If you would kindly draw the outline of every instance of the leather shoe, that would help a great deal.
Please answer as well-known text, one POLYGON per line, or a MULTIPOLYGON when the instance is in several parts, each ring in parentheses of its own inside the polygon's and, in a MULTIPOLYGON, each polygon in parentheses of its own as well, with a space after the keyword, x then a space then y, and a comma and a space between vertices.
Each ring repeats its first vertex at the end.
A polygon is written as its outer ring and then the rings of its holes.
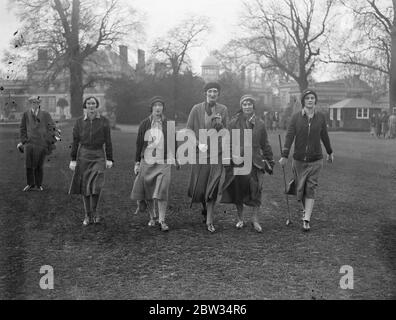
POLYGON ((262 228, 260 224, 257 222, 253 222, 253 226, 256 231, 256 232, 260 233, 262 232, 262 228))
POLYGON ((25 192, 29 191, 35 186, 27 185, 27 187, 26 185, 22 191, 25 192))
POLYGON ((304 220, 303 223, 303 230, 305 231, 309 231, 310 229, 309 221, 308 220, 304 220))
POLYGON ((84 221, 83 222, 83 226, 88 226, 90 224, 90 220, 89 217, 85 217, 84 221))
POLYGON ((241 220, 237 222, 236 227, 238 229, 242 229, 244 226, 244 221, 241 220))
POLYGON ((97 216, 93 218, 93 223, 96 224, 100 224, 101 222, 101 218, 98 216, 97 216))
POLYGON ((161 231, 168 231, 169 229, 168 225, 164 222, 162 222, 164 221, 160 222, 160 225, 161 231))

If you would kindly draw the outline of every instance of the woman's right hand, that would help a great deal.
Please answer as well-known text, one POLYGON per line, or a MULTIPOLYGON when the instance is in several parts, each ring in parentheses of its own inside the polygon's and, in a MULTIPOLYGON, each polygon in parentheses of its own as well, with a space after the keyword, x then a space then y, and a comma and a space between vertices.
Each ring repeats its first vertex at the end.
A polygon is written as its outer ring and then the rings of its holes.
POLYGON ((139 175, 138 174, 140 171, 140 164, 141 163, 137 162, 134 167, 134 171, 135 175, 139 175))
POLYGON ((70 162, 69 166, 70 170, 75 171, 76 165, 76 161, 70 161, 70 162))

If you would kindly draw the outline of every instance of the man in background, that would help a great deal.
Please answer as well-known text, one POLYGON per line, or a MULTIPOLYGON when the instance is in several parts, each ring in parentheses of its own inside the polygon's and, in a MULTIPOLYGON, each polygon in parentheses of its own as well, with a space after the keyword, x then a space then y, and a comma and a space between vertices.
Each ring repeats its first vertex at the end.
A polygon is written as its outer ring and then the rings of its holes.
POLYGON ((36 187, 39 191, 43 191, 43 167, 46 155, 50 154, 57 139, 55 138, 57 131, 53 121, 49 113, 40 109, 41 98, 37 96, 32 96, 28 98, 29 109, 22 116, 20 127, 20 138, 21 142, 17 145, 18 151, 25 153, 25 161, 27 185, 23 190, 25 192, 33 189, 36 187))

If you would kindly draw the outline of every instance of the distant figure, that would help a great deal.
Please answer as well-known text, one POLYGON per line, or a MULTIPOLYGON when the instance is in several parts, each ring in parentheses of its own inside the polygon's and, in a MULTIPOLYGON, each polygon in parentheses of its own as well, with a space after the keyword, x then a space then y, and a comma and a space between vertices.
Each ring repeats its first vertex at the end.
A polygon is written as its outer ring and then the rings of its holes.
POLYGON ((381 136, 381 115, 382 114, 378 113, 376 115, 376 124, 375 122, 376 130, 376 134, 377 138, 380 138, 381 136))
POLYGON ((36 96, 32 96, 28 98, 30 109, 23 113, 20 126, 20 137, 21 141, 17 146, 18 150, 25 153, 25 159, 27 186, 22 190, 25 192, 37 187, 38 191, 43 191, 43 186, 42 186, 44 171, 43 167, 46 156, 50 154, 55 147, 54 145, 56 141, 55 137, 56 131, 55 125, 49 113, 40 109, 40 97, 36 96))
POLYGON ((266 129, 270 131, 272 130, 272 120, 271 113, 267 112, 264 112, 264 117, 265 115, 264 121, 266 129))
POLYGON ((381 134, 382 134, 384 139, 388 138, 389 135, 388 132, 389 129, 388 124, 389 117, 387 111, 383 111, 383 113, 381 117, 381 134))
POLYGON ((99 199, 104 183, 104 175, 105 169, 109 169, 113 167, 113 158, 110 123, 109 120, 98 112, 99 102, 96 98, 91 96, 85 99, 82 106, 85 110, 85 115, 76 120, 73 130, 73 141, 69 168, 74 172, 69 191, 69 194, 81 194, 85 212, 85 217, 82 225, 87 226, 92 223, 100 223, 100 217, 97 211, 99 199))
POLYGON ((388 121, 389 129, 389 138, 393 139, 396 138, 396 110, 394 109, 392 114, 390 116, 388 121))
POLYGON ((274 112, 273 118, 272 121, 272 127, 273 131, 276 131, 278 129, 279 125, 279 116, 278 112, 274 112))
POLYGON ((373 136, 377 135, 376 134, 376 115, 377 114, 373 113, 370 118, 370 134, 373 136))
POLYGON ((110 111, 108 115, 108 119, 110 124, 111 129, 116 129, 116 113, 114 111, 110 111))
POLYGON ((321 140, 324 145, 328 155, 327 160, 333 163, 333 154, 327 129, 326 118, 323 114, 315 110, 318 99, 316 93, 311 90, 307 90, 302 94, 301 103, 303 107, 302 111, 295 113, 292 118, 286 134, 286 140, 282 152, 282 156, 279 162, 281 166, 285 166, 293 143, 294 141, 294 152, 292 165, 297 192, 297 200, 301 202, 304 211, 303 224, 304 231, 310 230, 310 221, 314 205, 316 190, 320 172, 323 166, 323 155, 322 153, 321 140))

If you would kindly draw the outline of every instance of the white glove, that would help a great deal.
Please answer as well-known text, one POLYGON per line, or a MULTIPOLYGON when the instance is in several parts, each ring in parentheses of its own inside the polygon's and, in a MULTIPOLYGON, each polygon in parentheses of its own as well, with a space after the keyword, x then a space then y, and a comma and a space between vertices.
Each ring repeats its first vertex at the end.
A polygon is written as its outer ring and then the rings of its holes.
POLYGON ((134 171, 135 175, 139 175, 138 174, 140 171, 140 162, 138 162, 135 164, 134 171))
POLYGON ((107 160, 106 161, 106 169, 111 169, 113 166, 113 161, 107 160))
POLYGON ((70 161, 70 162, 69 166, 70 170, 75 171, 76 165, 77 164, 76 161, 70 161))
POLYGON ((201 152, 206 152, 208 149, 208 145, 206 144, 200 144, 199 143, 198 148, 201 152))
POLYGON ((23 147, 23 143, 21 141, 19 144, 18 142, 17 148, 19 151, 19 152, 23 153, 24 151, 23 147))
POLYGON ((287 163, 288 159, 284 157, 281 157, 280 161, 279 159, 279 163, 283 168, 287 163))
POLYGON ((327 161, 331 163, 333 163, 334 159, 334 156, 332 152, 331 154, 327 155, 327 161))

